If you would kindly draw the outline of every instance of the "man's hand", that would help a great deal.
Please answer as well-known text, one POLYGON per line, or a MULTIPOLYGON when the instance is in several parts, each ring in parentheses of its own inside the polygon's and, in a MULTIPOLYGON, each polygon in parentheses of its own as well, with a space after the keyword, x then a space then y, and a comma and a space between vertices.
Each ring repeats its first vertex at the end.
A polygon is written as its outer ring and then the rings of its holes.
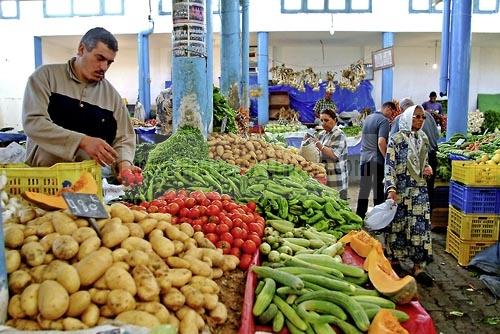
POLYGON ((118 165, 118 174, 117 178, 119 182, 126 186, 133 186, 142 184, 143 179, 142 172, 141 168, 133 165, 127 161, 121 161, 118 165))
POLYGON ((389 191, 387 197, 387 199, 392 199, 396 204, 397 202, 398 197, 396 191, 389 191))
POLYGON ((430 177, 433 173, 433 171, 431 167, 430 166, 426 166, 423 171, 423 175, 426 177, 430 177))
POLYGON ((79 148, 86 152, 89 157, 96 161, 102 166, 107 166, 111 165, 115 162, 118 155, 116 151, 105 141, 99 138, 87 136, 84 136, 80 142, 79 148))

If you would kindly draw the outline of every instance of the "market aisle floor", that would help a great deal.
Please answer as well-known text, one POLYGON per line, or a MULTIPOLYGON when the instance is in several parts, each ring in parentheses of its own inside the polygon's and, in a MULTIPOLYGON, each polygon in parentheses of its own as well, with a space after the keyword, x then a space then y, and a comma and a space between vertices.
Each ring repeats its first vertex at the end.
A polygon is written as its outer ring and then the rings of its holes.
MULTIPOLYGON (((478 275, 459 266, 456 260, 449 254, 445 252, 446 229, 433 231, 433 240, 434 262, 428 265, 428 271, 436 279, 433 287, 427 287, 419 286, 420 298, 421 303, 432 317, 438 334, 469 334, 474 333, 489 334, 500 333, 500 304, 478 278, 478 275)), ((356 209, 359 184, 351 184, 348 192, 351 209, 356 209)))

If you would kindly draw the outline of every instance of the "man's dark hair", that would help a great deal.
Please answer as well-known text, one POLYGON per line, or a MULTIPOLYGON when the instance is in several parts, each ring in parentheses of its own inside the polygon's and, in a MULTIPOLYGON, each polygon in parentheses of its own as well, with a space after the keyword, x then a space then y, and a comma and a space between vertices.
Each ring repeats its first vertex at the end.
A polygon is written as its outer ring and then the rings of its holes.
POLYGON ((110 32, 105 29, 101 27, 97 27, 89 30, 85 34, 81 39, 80 43, 84 45, 87 51, 93 50, 96 46, 98 42, 102 42, 110 49, 115 52, 119 51, 118 50, 118 43, 116 39, 110 32))
POLYGON ((430 92, 430 93, 429 97, 432 98, 433 97, 437 97, 437 95, 435 91, 434 91, 430 92))
POLYGON ((321 113, 321 114, 325 114, 331 117, 332 119, 337 120, 337 115, 334 110, 328 109, 324 109, 321 113))
POLYGON ((382 106, 382 109, 387 108, 389 108, 393 110, 397 110, 395 103, 391 101, 389 101, 385 102, 382 106))

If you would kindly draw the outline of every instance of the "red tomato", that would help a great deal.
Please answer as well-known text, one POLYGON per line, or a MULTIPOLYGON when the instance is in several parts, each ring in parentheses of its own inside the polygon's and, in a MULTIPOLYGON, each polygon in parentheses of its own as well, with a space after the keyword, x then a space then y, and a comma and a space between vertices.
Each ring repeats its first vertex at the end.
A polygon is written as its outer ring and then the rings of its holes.
POLYGON ((215 246, 218 241, 219 241, 219 237, 215 234, 213 233, 209 233, 205 235, 205 239, 206 238, 210 241, 211 241, 215 246))
POLYGON ((164 206, 168 203, 165 202, 167 201, 156 199, 151 202, 151 205, 154 205, 158 207, 164 206))
POLYGON ((132 210, 140 211, 144 211, 147 209, 144 207, 136 205, 134 205, 130 206, 131 211, 132 210))
POLYGON ((213 201, 216 200, 220 200, 221 198, 221 196, 216 192, 210 192, 206 194, 206 196, 209 200, 213 201))
POLYGON ((193 191, 195 192, 191 192, 190 197, 194 198, 198 204, 202 204, 203 200, 207 198, 206 197, 204 193, 200 191, 193 191))
POLYGON ((231 247, 230 243, 226 241, 221 240, 216 243, 216 247, 222 249, 224 254, 229 254, 231 247))
POLYGON ((193 228, 195 232, 203 232, 203 226, 201 225, 193 225, 193 228))
POLYGON ((147 212, 150 213, 154 213, 158 212, 159 208, 158 207, 154 205, 150 205, 147 209, 147 212))
POLYGON ((140 206, 147 209, 149 207, 150 203, 146 201, 144 201, 140 203, 139 206, 140 206))
POLYGON ((255 243, 256 247, 259 247, 261 243, 261 237, 256 234, 252 232, 248 234, 247 241, 251 240, 252 241, 255 243))
POLYGON ((171 202, 178 204, 179 208, 180 209, 184 207, 184 200, 183 200, 180 198, 176 198, 171 202))
POLYGON ((252 256, 248 254, 243 254, 240 259, 239 267, 243 270, 247 270, 249 267, 252 261, 252 256))
POLYGON ((245 205, 253 212, 255 212, 256 208, 256 203, 252 201, 249 202, 245 205))
POLYGON ((203 216, 199 218, 202 220, 203 224, 206 224, 208 221, 208 217, 207 216, 203 216))
POLYGON ((216 205, 212 204, 207 207, 207 214, 211 216, 217 216, 220 212, 220 208, 216 205))
POLYGON ((234 247, 230 249, 230 254, 238 257, 238 259, 241 255, 241 251, 240 248, 238 248, 234 247))
POLYGON ((188 217, 190 213, 190 210, 188 208, 182 207, 184 208, 180 209, 179 214, 180 217, 188 217))
POLYGON ((190 209, 189 210, 189 217, 193 219, 196 219, 200 217, 200 210, 198 208, 194 207, 190 209))
POLYGON ((228 232, 229 232, 229 227, 225 224, 221 224, 217 225, 216 229, 216 233, 220 236, 225 233, 228 232))
POLYGON ((205 200, 204 198, 200 204, 204 206, 208 206, 212 203, 211 202, 210 200, 205 198, 205 200))
POLYGON ((197 225, 201 225, 199 226, 203 225, 203 221, 202 223, 201 219, 194 219, 192 220, 192 224, 193 226, 197 225))
POLYGON ((177 195, 175 191, 173 190, 172 190, 165 192, 164 195, 163 195, 166 201, 173 201, 176 197, 177 195))
POLYGON ((200 214, 200 216, 206 216, 207 210, 208 209, 204 206, 195 206, 195 208, 197 208, 199 210, 200 214))
POLYGON ((231 201, 232 199, 230 195, 226 194, 222 194, 221 196, 221 200, 226 200, 231 201))
POLYGON ((239 218, 235 218, 231 221, 233 222, 233 227, 237 227, 241 228, 243 224, 243 221, 239 218))
POLYGON ((224 218, 220 219, 220 223, 223 224, 229 225, 228 226, 230 230, 233 226, 233 223, 231 219, 227 217, 222 217, 224 218))
POLYGON ((180 208, 178 204, 174 202, 167 204, 167 212, 171 214, 171 215, 175 215, 179 212, 180 208))
POLYGON ((257 247, 254 241, 250 240, 247 240, 243 243, 242 248, 243 252, 247 254, 254 254, 257 248, 257 247))
POLYGON ((244 210, 237 205, 238 204, 233 203, 236 207, 232 210, 236 212, 237 212, 241 215, 246 215, 246 214, 245 210, 244 210))
POLYGON ((243 230, 239 227, 236 227, 236 226, 231 229, 231 233, 234 238, 239 238, 241 239, 243 234, 243 230))
POLYGON ((223 205, 221 201, 219 200, 213 200, 211 203, 211 204, 216 206, 220 209, 224 208, 223 207, 223 205))
POLYGON ((249 224, 254 222, 254 220, 253 215, 243 214, 242 216, 241 214, 241 219, 242 219, 244 223, 249 224))
POLYGON ((171 218, 171 224, 175 224, 174 225, 178 223, 178 217, 174 216, 171 218))
POLYGON ((226 241, 230 243, 231 244, 232 244, 234 239, 231 233, 230 232, 226 232, 224 233, 220 236, 220 240, 226 241))
POLYGON ((257 216, 256 218, 254 214, 255 221, 263 226, 265 226, 265 221, 263 217, 257 215, 257 216))
MULTIPOLYGON (((228 202, 224 207, 227 211, 231 212, 238 211, 239 207, 238 209, 238 204, 237 204, 233 202, 228 202)), ((246 213, 242 210, 241 210, 242 212, 240 213, 246 213)))
POLYGON ((207 233, 215 233, 217 225, 214 223, 208 223, 204 225, 204 232, 207 233))
POLYGON ((188 196, 188 191, 185 189, 181 189, 177 191, 177 197, 179 197, 184 198, 188 196))
POLYGON ((249 227, 249 232, 254 232, 258 234, 260 234, 262 229, 261 225, 257 223, 251 223, 247 226, 249 227))
POLYGON ((166 206, 163 206, 159 207, 159 208, 158 212, 163 213, 168 213, 168 210, 166 206))
POLYGON ((209 216, 208 218, 208 222, 216 224, 220 223, 219 222, 219 217, 215 216, 209 216))
POLYGON ((239 238, 234 238, 233 243, 233 247, 239 248, 243 245, 244 241, 243 239, 239 238))
POLYGON ((193 208, 196 204, 196 200, 193 198, 191 197, 189 197, 185 199, 184 203, 185 207, 189 208, 193 208))

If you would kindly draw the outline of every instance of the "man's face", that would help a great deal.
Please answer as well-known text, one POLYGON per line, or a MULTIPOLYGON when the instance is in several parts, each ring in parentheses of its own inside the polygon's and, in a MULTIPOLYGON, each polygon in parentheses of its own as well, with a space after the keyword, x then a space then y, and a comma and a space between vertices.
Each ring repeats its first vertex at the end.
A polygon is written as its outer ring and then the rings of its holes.
POLYGON ((387 118, 390 118, 392 115, 394 111, 393 109, 389 107, 386 107, 382 109, 382 111, 383 115, 387 118))
POLYGON ((432 103, 436 102, 437 97, 435 96, 430 96, 430 100, 432 103))
POLYGON ((332 93, 328 91, 328 92, 325 93, 325 99, 330 100, 332 96, 332 93))
POLYGON ((83 44, 80 44, 78 50, 78 55, 77 59, 79 68, 78 69, 83 77, 84 80, 88 82, 97 82, 103 80, 105 76, 105 73, 113 62, 116 55, 116 52, 112 50, 105 44, 101 42, 98 42, 95 48, 90 51, 87 50, 83 44))

